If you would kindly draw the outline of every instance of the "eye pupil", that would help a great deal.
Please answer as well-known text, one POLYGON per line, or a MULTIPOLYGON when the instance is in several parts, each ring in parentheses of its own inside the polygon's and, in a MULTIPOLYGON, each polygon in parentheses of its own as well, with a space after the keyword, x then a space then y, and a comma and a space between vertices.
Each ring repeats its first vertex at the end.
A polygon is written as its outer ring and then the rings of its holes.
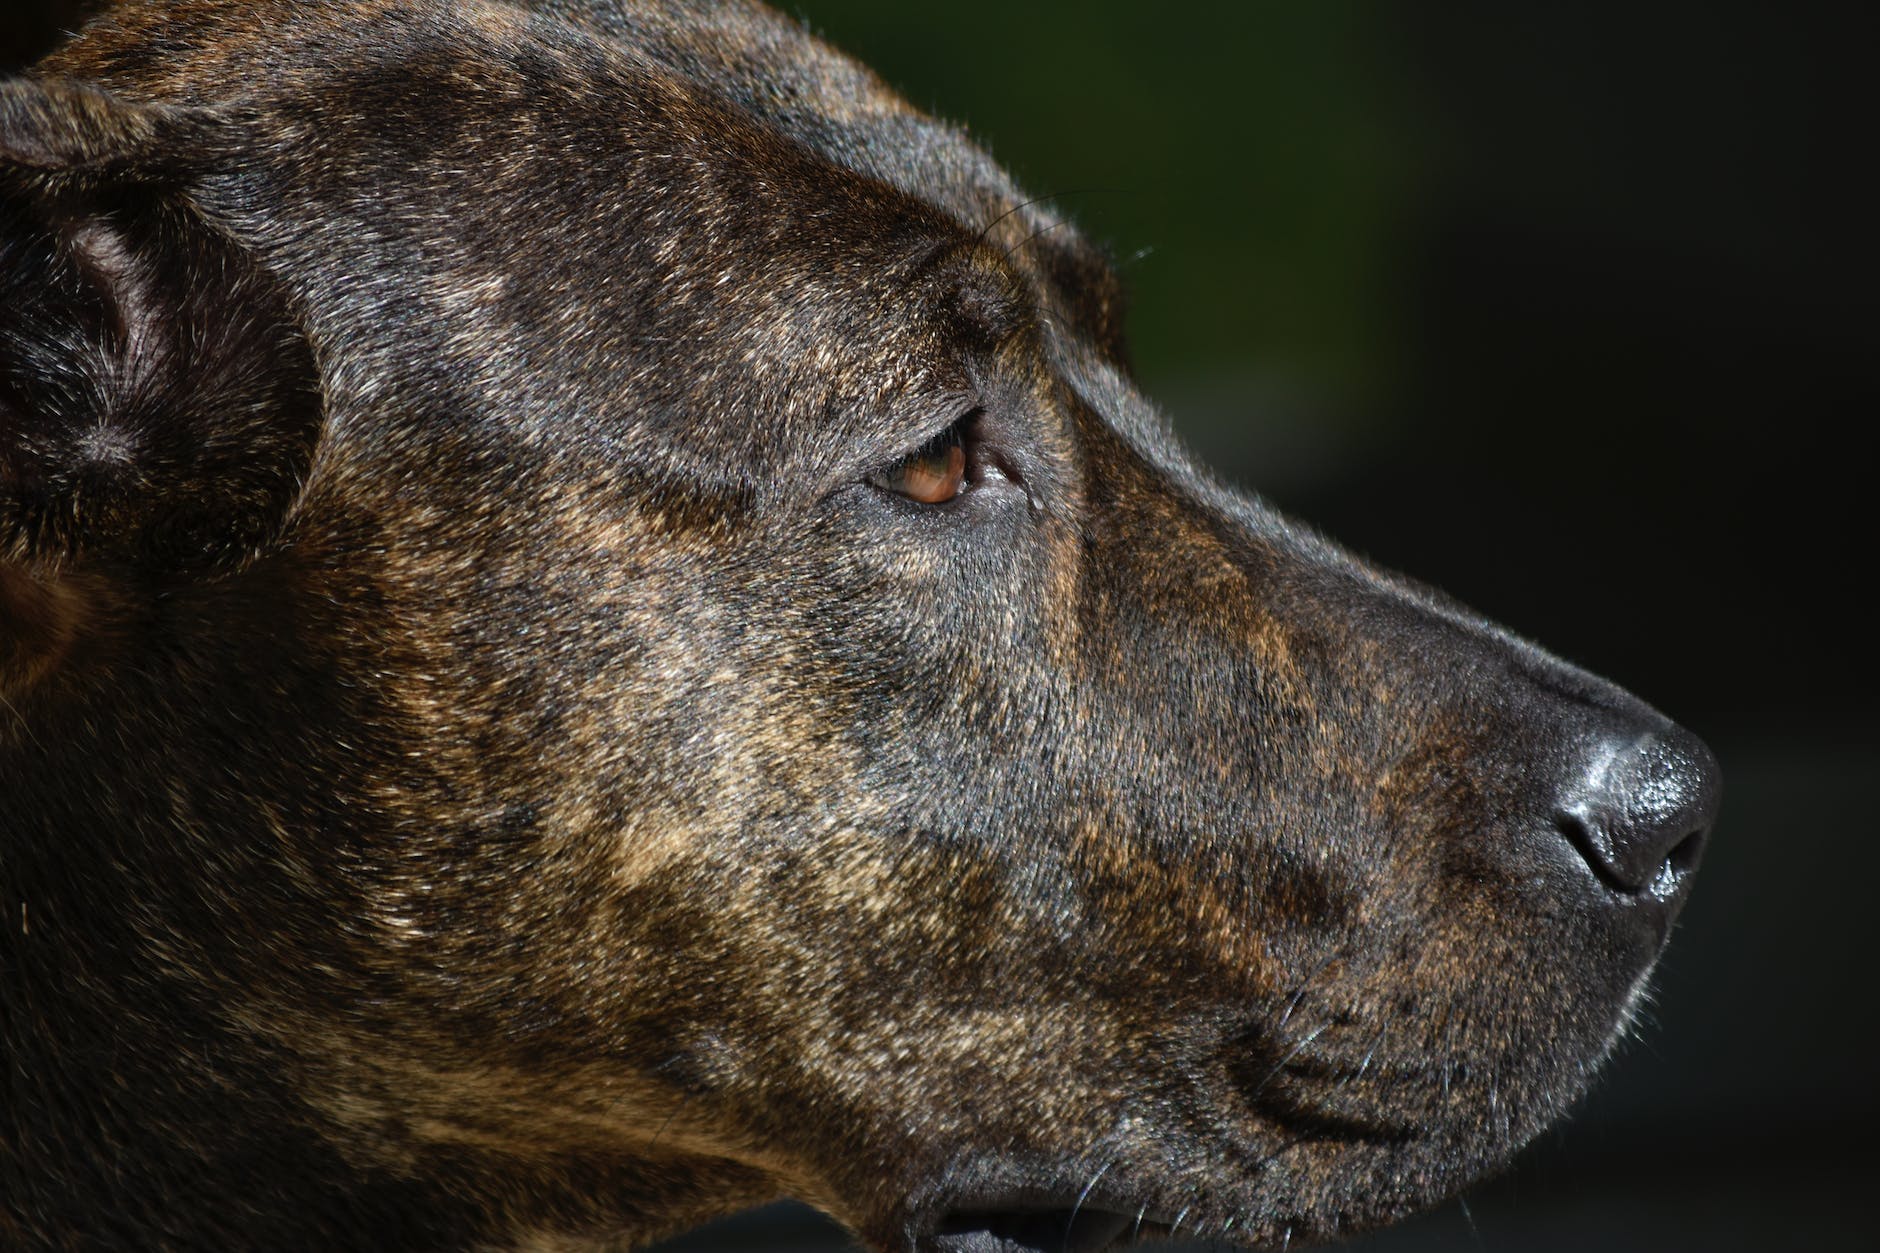
POLYGON ((964 490, 967 465, 966 449, 959 428, 955 425, 875 478, 877 485, 921 504, 941 504, 955 499, 964 490))

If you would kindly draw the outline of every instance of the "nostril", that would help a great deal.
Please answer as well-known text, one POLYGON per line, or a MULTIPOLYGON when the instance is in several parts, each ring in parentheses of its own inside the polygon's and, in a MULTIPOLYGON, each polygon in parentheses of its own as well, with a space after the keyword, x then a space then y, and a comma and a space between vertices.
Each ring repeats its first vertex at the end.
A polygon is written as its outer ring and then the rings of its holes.
POLYGON ((1630 872, 1619 848, 1614 845, 1608 825, 1592 815, 1585 806, 1577 806, 1556 816, 1556 826, 1601 881, 1616 892, 1634 895, 1646 886, 1645 880, 1630 872))
POLYGON ((1694 870, 1700 861, 1703 848, 1708 832, 1701 829, 1688 834, 1674 846, 1665 858, 1665 864, 1673 872, 1679 874, 1687 873, 1694 870))
POLYGON ((1665 855, 1655 874, 1645 888, 1645 894, 1670 902, 1679 898, 1700 862, 1705 841, 1708 833, 1706 829, 1698 829, 1690 832, 1677 841, 1665 855))

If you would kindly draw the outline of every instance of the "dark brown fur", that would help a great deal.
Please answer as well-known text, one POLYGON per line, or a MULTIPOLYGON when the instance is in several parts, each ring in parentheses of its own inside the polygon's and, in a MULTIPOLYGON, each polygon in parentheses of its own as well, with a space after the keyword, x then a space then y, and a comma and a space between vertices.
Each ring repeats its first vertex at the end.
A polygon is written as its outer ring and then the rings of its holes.
POLYGON ((1629 1015, 1695 857, 1689 844, 1655 907, 1617 903, 1555 821, 1574 755, 1618 727, 1678 735, 1633 699, 1295 527, 1192 467, 1126 375, 1117 284, 1100 256, 962 139, 778 16, 749 4, 149 2, 117 9, 0 100, 0 1059, 0 1244, 52 1248, 622 1248, 779 1194, 810 1200, 879 1248, 1030 1248, 1001 1214, 1072 1207, 1249 1243, 1321 1238, 1430 1204, 1506 1158, 1573 1100, 1629 1015), (976 480, 954 504, 923 508, 869 478, 969 413, 976 480))

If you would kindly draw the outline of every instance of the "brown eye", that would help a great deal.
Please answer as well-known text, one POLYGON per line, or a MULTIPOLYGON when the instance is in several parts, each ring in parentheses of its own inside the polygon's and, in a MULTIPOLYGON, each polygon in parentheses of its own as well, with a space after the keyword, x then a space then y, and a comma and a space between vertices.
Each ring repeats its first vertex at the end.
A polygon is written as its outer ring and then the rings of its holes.
POLYGON ((966 450, 960 430, 956 425, 886 470, 874 476, 871 481, 877 486, 922 504, 942 504, 955 499, 964 490, 967 464, 966 450))

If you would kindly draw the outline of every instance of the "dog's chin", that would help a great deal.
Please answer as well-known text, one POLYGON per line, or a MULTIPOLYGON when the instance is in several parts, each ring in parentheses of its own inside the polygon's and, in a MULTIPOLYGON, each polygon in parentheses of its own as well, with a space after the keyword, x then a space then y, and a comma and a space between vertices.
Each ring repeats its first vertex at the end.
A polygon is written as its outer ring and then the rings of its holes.
POLYGON ((999 1212, 958 1211, 943 1217, 935 1231, 917 1241, 919 1253, 1097 1253, 1129 1243, 1146 1229, 1137 1217, 1072 1206, 1065 1209, 999 1212))

